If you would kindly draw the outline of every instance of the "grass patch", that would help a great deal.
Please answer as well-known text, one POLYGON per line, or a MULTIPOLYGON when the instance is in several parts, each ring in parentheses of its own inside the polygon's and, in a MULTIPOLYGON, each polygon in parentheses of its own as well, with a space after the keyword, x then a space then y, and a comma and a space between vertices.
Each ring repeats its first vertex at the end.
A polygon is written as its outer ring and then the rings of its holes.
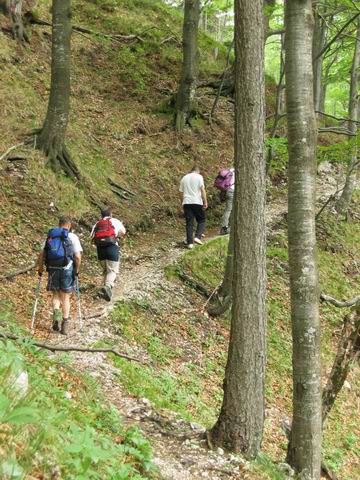
MULTIPOLYGON (((106 478, 117 480, 135 479, 140 480, 155 478, 156 473, 151 461, 151 449, 149 444, 136 429, 124 429, 118 411, 104 400, 100 393, 98 384, 90 377, 80 376, 67 365, 66 356, 62 356, 60 361, 52 359, 45 353, 33 347, 29 340, 20 344, 9 341, 0 341, 1 364, 0 369, 0 389, 1 455, 0 466, 1 478, 17 479, 42 476, 49 478, 101 479, 106 478), (28 376, 29 388, 25 389, 20 386, 18 378, 21 373, 28 376)), ((20 332, 14 325, 11 329, 20 332)), ((1 319, 5 318, 3 313, 1 319)))

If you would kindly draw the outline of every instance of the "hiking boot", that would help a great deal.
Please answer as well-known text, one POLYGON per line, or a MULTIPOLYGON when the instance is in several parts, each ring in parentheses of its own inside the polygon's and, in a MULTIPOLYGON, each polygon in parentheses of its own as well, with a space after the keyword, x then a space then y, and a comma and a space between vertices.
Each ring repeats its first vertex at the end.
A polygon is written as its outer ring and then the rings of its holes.
POLYGON ((189 249, 193 249, 194 245, 192 244, 187 244, 187 248, 189 249))
POLYGON ((229 228, 227 227, 222 227, 220 231, 220 235, 227 235, 229 232, 229 228))
POLYGON ((60 326, 62 321, 62 313, 60 309, 55 309, 53 313, 53 317, 52 330, 57 332, 60 330, 60 326))
POLYGON ((103 292, 103 295, 106 301, 111 301, 112 296, 112 292, 111 287, 107 286, 106 286, 102 288, 103 292))
POLYGON ((194 239, 194 243, 195 243, 199 245, 203 245, 203 243, 200 239, 195 237, 194 239))
POLYGON ((60 333, 63 335, 67 335, 68 334, 69 326, 69 320, 67 319, 65 319, 62 321, 60 333))

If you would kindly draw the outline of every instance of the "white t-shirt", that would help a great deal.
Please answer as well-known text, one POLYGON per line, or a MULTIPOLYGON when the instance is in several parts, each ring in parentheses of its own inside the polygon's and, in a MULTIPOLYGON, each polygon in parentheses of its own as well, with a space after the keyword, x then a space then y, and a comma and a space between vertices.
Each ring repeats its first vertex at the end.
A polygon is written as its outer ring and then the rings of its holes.
POLYGON ((194 204, 203 205, 203 201, 201 193, 201 188, 204 187, 204 181, 202 175, 195 172, 191 172, 183 177, 180 182, 180 186, 179 191, 183 193, 183 205, 188 204, 194 204))
MULTIPOLYGON (((105 217, 102 219, 110 219, 112 224, 114 228, 116 237, 117 237, 120 235, 124 235, 126 234, 126 230, 122 222, 119 220, 115 218, 109 217, 105 217)), ((92 228, 91 234, 91 238, 93 238, 94 234, 94 229, 95 231, 96 223, 92 228)))

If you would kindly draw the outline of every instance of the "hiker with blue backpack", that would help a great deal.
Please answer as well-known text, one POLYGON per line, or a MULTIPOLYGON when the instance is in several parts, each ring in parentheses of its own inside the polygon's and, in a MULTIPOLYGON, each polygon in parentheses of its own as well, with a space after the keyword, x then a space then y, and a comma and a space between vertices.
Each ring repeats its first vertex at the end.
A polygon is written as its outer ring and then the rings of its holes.
POLYGON ((235 188, 235 171, 233 167, 229 169, 223 169, 219 171, 219 173, 215 179, 214 186, 220 190, 220 197, 225 203, 225 209, 222 218, 221 222, 220 235, 225 235, 229 233, 229 224, 233 205, 233 201, 235 188))
POLYGON ((48 273, 47 290, 53 292, 53 318, 52 327, 53 331, 58 332, 64 335, 68 333, 70 317, 70 295, 75 289, 76 281, 78 277, 80 269, 82 248, 78 236, 71 232, 72 222, 70 216, 61 216, 59 219, 59 226, 49 230, 48 234, 38 258, 38 274, 40 278, 43 274, 45 264, 48 273))

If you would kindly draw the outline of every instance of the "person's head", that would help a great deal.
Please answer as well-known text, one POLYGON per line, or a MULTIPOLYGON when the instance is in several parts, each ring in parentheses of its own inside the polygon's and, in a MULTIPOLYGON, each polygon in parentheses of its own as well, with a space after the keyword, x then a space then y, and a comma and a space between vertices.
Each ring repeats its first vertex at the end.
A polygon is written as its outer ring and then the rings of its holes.
POLYGON ((102 218, 108 217, 112 217, 112 209, 111 207, 107 207, 103 209, 102 208, 101 214, 102 218))
POLYGON ((63 215, 59 217, 59 227, 64 228, 68 230, 70 230, 72 225, 72 220, 70 216, 66 215, 63 215))
POLYGON ((200 168, 196 165, 194 165, 191 170, 190 173, 198 173, 199 175, 200 171, 200 168))

